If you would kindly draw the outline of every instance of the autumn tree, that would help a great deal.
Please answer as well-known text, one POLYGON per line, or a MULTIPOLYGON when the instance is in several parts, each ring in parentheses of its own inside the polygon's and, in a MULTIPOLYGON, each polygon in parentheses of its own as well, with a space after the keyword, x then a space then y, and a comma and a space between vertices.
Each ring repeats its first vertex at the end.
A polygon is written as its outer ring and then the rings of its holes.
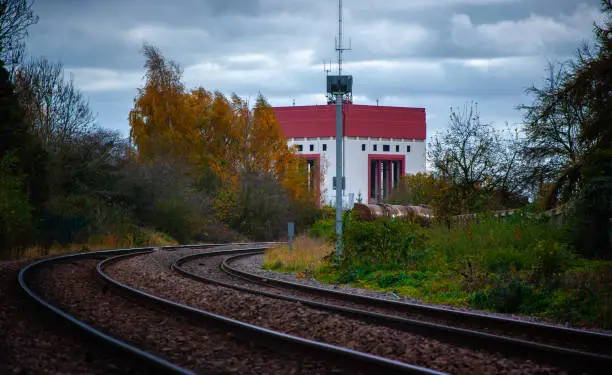
MULTIPOLYGON (((258 215, 253 211, 259 204, 251 201, 265 195, 278 197, 277 202, 299 202, 310 204, 317 201, 308 189, 304 162, 293 150, 288 148, 273 110, 262 95, 258 96, 252 109, 249 102, 234 94, 228 97, 219 91, 212 92, 200 87, 187 91, 181 81, 182 71, 178 64, 165 58, 157 48, 146 44, 143 49, 146 60, 145 86, 138 91, 129 119, 131 128, 130 137, 137 150, 139 160, 146 163, 165 155, 175 160, 180 160, 188 165, 194 178, 194 186, 210 190, 214 197, 211 201, 218 219, 234 228, 240 228, 267 238, 271 231, 264 231, 252 221, 258 215), (278 194, 284 194, 289 200, 282 199, 278 194)), ((268 215, 283 217, 279 210, 268 211, 268 215)), ((278 221, 261 218, 260 223, 274 223, 278 221)))
POLYGON ((190 154, 196 150, 198 136, 193 117, 192 110, 197 109, 189 105, 188 98, 181 80, 182 76, 182 68, 176 62, 166 59, 157 48, 151 45, 146 44, 142 47, 145 58, 145 88, 139 88, 134 103, 134 107, 129 113, 130 133, 130 138, 138 150, 138 156, 143 161, 151 160, 155 155, 172 155, 186 160, 194 156, 190 154))

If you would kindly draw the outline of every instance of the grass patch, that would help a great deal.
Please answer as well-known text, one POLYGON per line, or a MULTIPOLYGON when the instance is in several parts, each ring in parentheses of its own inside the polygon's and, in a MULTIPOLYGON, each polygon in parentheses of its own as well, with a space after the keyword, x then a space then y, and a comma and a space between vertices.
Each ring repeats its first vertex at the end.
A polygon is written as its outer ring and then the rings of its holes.
POLYGON ((332 253, 334 249, 332 245, 320 238, 313 238, 306 236, 299 236, 294 239, 291 252, 287 245, 279 246, 265 251, 264 258, 264 268, 276 271, 285 272, 302 272, 311 275, 317 270, 322 268, 327 264, 325 258, 332 253))

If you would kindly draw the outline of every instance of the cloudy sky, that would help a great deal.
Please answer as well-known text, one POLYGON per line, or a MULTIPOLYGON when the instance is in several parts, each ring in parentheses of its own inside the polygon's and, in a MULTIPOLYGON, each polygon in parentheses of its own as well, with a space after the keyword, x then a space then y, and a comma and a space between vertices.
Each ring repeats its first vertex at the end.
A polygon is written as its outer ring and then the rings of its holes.
MULTIPOLYGON (((129 130, 127 119, 137 88, 143 85, 143 58, 141 52, 143 41, 157 45, 165 56, 184 66, 184 83, 190 88, 199 86, 252 98, 261 92, 275 105, 291 105, 294 98, 296 105, 324 104, 325 78, 322 61, 336 58, 333 41, 337 30, 337 0, 35 0, 34 10, 40 15, 40 23, 31 27, 27 43, 30 54, 62 62, 89 100, 101 126, 116 129, 127 135, 129 130)), ((447 126, 449 108, 477 100, 483 122, 519 124, 522 116, 514 107, 531 102, 523 93, 524 88, 543 79, 547 60, 564 60, 572 56, 582 41, 591 40, 593 22, 601 18, 597 0, 344 0, 344 33, 352 41, 352 51, 345 53, 344 73, 354 75, 354 103, 375 104, 378 97, 381 105, 426 107, 429 135, 447 126)))

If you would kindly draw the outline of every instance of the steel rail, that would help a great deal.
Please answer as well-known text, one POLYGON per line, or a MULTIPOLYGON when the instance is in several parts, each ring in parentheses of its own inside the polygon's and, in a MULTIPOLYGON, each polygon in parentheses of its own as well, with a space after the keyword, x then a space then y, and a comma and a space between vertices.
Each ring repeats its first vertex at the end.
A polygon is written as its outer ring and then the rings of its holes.
MULTIPOLYGON (((195 254, 183 257, 174 262, 172 268, 185 276, 197 280, 216 284, 259 295, 298 303, 320 309, 331 311, 395 329, 420 334, 437 339, 465 346, 492 351, 500 351, 521 357, 547 362, 554 365, 559 365, 578 370, 586 368, 597 373, 606 373, 612 365, 612 357, 593 353, 494 334, 429 322, 373 312, 360 309, 315 301, 307 299, 267 292, 217 280, 190 272, 181 266, 185 263, 200 258, 231 254, 230 250, 215 252, 211 252, 204 254, 195 254)), ((261 278, 247 277, 242 276, 243 271, 238 271, 228 265, 235 259, 260 254, 261 251, 242 251, 234 253, 239 255, 227 258, 221 263, 220 268, 229 275, 268 286, 268 281, 261 283, 261 278)))
MULTIPOLYGON (((352 369, 374 373, 395 374, 418 374, 439 375, 444 373, 430 369, 333 345, 283 333, 216 314, 205 310, 199 309, 156 296, 125 284, 109 276, 104 270, 108 265, 120 261, 134 254, 126 254, 112 257, 102 261, 97 266, 97 273, 102 280, 131 297, 151 303, 164 310, 176 312, 190 317, 200 322, 205 321, 226 328, 247 339, 257 342, 263 342, 274 349, 291 347, 300 352, 309 353, 314 356, 330 360, 352 369)), ((214 253, 218 253, 259 251, 259 249, 252 249, 229 250, 222 250, 214 253)))
POLYGON ((83 333, 88 337, 101 343, 108 347, 109 349, 118 351, 128 356, 131 360, 140 365, 157 373, 161 372, 171 374, 191 375, 195 373, 167 361, 163 359, 104 333, 83 322, 42 298, 29 284, 34 274, 44 267, 54 264, 79 259, 83 259, 104 257, 125 254, 132 255, 153 252, 157 247, 108 250, 63 255, 39 260, 27 265, 20 270, 18 276, 18 282, 20 287, 30 299, 39 306, 49 311, 59 318, 69 326, 78 330, 83 333))

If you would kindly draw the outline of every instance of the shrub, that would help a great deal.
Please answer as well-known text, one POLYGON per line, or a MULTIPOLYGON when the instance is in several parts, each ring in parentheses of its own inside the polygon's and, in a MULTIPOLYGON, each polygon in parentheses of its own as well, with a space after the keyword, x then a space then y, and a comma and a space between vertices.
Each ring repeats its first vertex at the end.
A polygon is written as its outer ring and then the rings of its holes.
POLYGON ((574 256, 568 249, 566 245, 553 240, 543 240, 538 241, 537 245, 533 251, 534 261, 532 272, 535 279, 538 280, 546 279, 564 272, 569 266, 574 256))
POLYGON ((349 265, 355 263, 372 265, 386 269, 391 269, 404 266, 408 263, 413 252, 413 244, 425 244, 425 236, 423 232, 417 225, 398 220, 378 220, 367 222, 363 222, 347 217, 345 228, 343 232, 343 242, 344 246, 342 264, 349 265))
POLYGON ((520 311, 523 306, 529 304, 532 300, 536 299, 533 286, 526 282, 516 277, 512 277, 508 280, 504 280, 498 281, 498 285, 490 290, 477 292, 471 297, 470 302, 473 307, 484 309, 492 310, 504 313, 515 313, 520 311))
POLYGON ((315 222, 312 226, 309 232, 309 236, 314 237, 321 238, 327 241, 332 241, 336 238, 335 225, 335 216, 330 218, 322 219, 315 222))

